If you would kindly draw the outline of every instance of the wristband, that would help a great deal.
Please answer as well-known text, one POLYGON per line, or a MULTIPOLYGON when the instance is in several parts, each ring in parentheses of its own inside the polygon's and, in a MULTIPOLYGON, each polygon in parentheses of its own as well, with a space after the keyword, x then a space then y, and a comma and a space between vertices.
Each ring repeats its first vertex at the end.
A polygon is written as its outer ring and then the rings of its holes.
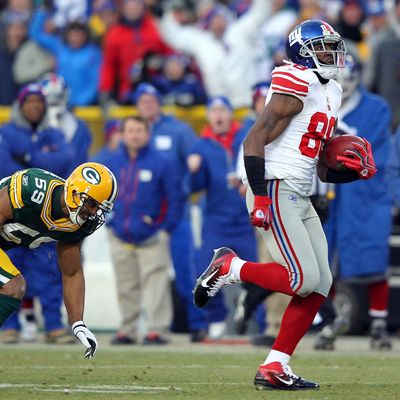
POLYGON ((74 332, 74 330, 75 328, 81 326, 86 327, 86 326, 83 321, 75 321, 77 322, 73 323, 71 327, 74 332))
POLYGON ((257 156, 244 156, 244 163, 246 171, 247 179, 252 191, 255 196, 268 196, 265 177, 265 162, 264 158, 257 156))

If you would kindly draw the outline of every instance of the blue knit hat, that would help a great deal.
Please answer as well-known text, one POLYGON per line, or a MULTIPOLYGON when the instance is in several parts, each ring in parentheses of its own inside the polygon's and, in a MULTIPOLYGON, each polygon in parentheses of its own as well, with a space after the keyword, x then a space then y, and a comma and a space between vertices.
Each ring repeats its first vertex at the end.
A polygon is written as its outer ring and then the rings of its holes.
POLYGON ((140 83, 135 90, 133 94, 131 99, 134 104, 136 104, 142 95, 147 94, 149 94, 155 96, 160 104, 162 103, 162 98, 160 92, 152 85, 148 83, 140 83))
POLYGON ((35 83, 31 83, 23 87, 19 93, 17 100, 20 107, 22 107, 23 104, 28 96, 31 95, 35 94, 41 96, 42 99, 45 104, 46 100, 45 102, 45 96, 43 92, 42 88, 39 84, 35 83))
POLYGON ((207 102, 207 109, 210 109, 216 106, 222 106, 230 110, 231 111, 233 111, 233 109, 232 105, 226 96, 211 96, 207 102))

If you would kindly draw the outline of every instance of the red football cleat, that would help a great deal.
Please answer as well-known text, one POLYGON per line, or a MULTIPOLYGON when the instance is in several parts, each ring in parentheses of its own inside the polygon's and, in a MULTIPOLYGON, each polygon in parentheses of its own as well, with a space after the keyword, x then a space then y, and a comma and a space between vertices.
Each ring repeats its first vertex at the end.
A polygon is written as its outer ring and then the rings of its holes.
POLYGON ((319 385, 313 382, 307 381, 300 377, 296 376, 288 365, 284 366, 279 362, 274 362, 260 366, 257 372, 254 383, 257 389, 262 390, 303 390, 318 389, 319 385))
POLYGON ((231 249, 224 247, 214 250, 214 256, 209 265, 202 275, 198 279, 193 292, 194 298, 194 304, 198 307, 203 307, 207 304, 211 297, 214 297, 222 287, 228 284, 240 282, 231 274, 231 263, 233 258, 237 256, 231 249))

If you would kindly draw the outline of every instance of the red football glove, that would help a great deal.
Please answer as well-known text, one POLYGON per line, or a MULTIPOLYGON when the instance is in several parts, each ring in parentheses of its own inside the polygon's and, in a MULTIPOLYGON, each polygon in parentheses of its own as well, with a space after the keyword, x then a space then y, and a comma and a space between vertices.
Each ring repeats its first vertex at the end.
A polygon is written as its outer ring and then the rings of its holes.
POLYGON ((373 157, 370 143, 365 139, 363 137, 364 146, 356 142, 352 142, 354 146, 357 150, 349 150, 345 151, 344 155, 336 157, 337 161, 341 161, 344 167, 356 171, 361 179, 368 179, 374 176, 377 171, 373 157))
POLYGON ((266 231, 270 228, 273 219, 272 212, 269 206, 273 203, 268 196, 255 196, 254 205, 252 212, 250 214, 250 221, 252 225, 258 227, 263 227, 266 231))

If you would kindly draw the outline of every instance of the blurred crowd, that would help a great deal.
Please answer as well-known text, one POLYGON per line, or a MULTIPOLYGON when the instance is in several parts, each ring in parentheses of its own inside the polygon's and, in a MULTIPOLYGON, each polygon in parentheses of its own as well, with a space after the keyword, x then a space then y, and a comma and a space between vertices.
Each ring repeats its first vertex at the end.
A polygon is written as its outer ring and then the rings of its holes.
MULTIPOLYGON (((38 80, 45 72, 55 72, 63 77, 70 89, 69 106, 131 104, 135 87, 141 82, 152 83, 160 92, 164 103, 185 106, 204 104, 209 96, 225 95, 235 107, 249 107, 251 86, 260 81, 269 80, 272 68, 282 63, 286 35, 294 25, 305 19, 320 18, 332 24, 344 38, 349 48, 356 52, 365 65, 364 77, 367 88, 384 96, 395 110, 397 104, 397 52, 400 28, 398 1, 394 0, 219 0, 36 0, 2 0, 0 7, 0 70, 2 78, 0 85, 0 105, 10 105, 15 99, 21 85, 38 80)), ((400 122, 398 111, 394 116, 395 125, 400 122)))
MULTIPOLYGON (((349 254, 337 275, 353 278, 363 276, 371 287, 370 317, 385 320, 388 314, 388 240, 394 194, 388 184, 388 169, 389 153, 397 151, 394 133, 400 124, 400 1, 366 0, 164 0, 2 0, 0 6, 0 105, 12 106, 11 122, 0 127, 0 178, 27 167, 42 167, 65 177, 77 165, 90 159, 106 164, 119 180, 120 192, 112 217, 107 223, 122 321, 112 344, 131 344, 141 340, 146 344, 167 344, 166 333, 183 319, 193 342, 224 337, 229 309, 221 293, 205 310, 194 308, 191 293, 196 277, 201 273, 217 247, 230 246, 244 259, 255 261, 269 256, 259 253, 258 239, 249 223, 244 198, 245 189, 240 179, 240 145, 265 103, 272 69, 284 62, 286 37, 291 28, 305 19, 322 19, 330 22, 344 38, 348 49, 355 56, 356 64, 344 86, 342 133, 359 134, 368 138, 377 154, 378 176, 372 183, 360 182, 351 185, 355 192, 337 190, 331 219, 326 226, 331 228, 331 251, 344 255, 341 246, 357 251, 348 241, 354 239, 354 223, 346 230, 348 203, 369 206, 373 237, 366 237, 363 226, 358 226, 363 246, 373 244, 374 254, 366 255, 361 267, 353 264, 360 256, 349 254), (91 134, 86 124, 73 114, 73 107, 99 104, 105 110, 116 104, 136 106, 137 115, 120 121, 110 120, 105 123, 105 145, 97 155, 90 155, 91 134), (206 105, 207 123, 198 136, 191 126, 163 112, 162 107, 168 103, 184 107, 206 105), (173 316, 173 298, 170 287, 172 265, 175 294, 183 308, 183 315, 173 316), (142 311, 147 317, 147 330, 143 339, 137 334, 142 311), (234 120, 234 109, 247 107, 250 113, 244 121, 234 120), (193 231, 193 217, 196 212, 198 225, 193 231), (193 194, 200 192, 199 196, 193 206, 193 194)), ((61 318, 61 283, 53 246, 49 244, 36 251, 34 258, 39 265, 28 274, 23 268, 34 263, 23 250, 10 255, 19 259, 28 282, 28 294, 22 320, 27 338, 33 338, 37 326, 32 306, 33 298, 40 298, 45 323, 46 339, 49 343, 66 343, 71 341, 61 318)), ((238 332, 243 334, 254 310, 262 338, 273 338, 278 330, 258 300, 246 305, 246 293, 256 293, 257 287, 247 286, 240 298, 236 319, 238 332)), ((20 339, 21 317, 14 315, 4 326, 5 342, 14 343, 20 339)), ((316 200, 325 206, 329 190, 316 195, 316 200)), ((356 221, 366 222, 365 214, 356 221)), ((261 293, 262 300, 269 294, 261 293)))

